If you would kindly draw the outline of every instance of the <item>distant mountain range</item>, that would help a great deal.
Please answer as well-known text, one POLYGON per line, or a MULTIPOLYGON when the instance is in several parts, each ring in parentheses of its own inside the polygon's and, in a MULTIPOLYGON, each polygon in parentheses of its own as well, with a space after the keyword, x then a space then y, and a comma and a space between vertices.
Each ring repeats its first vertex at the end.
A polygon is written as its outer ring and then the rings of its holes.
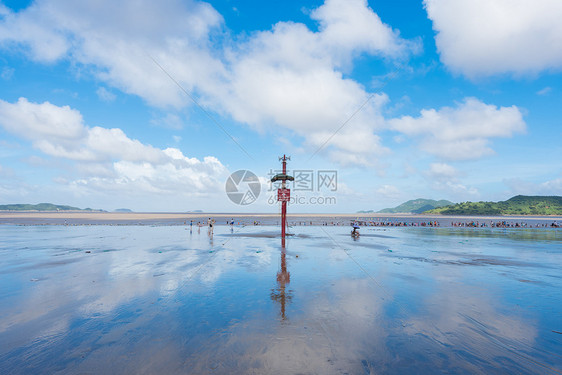
POLYGON ((424 212, 430 214, 457 215, 473 215, 477 216, 490 215, 498 216, 507 215, 562 215, 562 196, 529 196, 517 195, 505 201, 493 202, 465 202, 437 208, 424 212))
POLYGON ((0 205, 0 211, 104 211, 88 208, 82 209, 75 207, 64 205, 57 205, 49 203, 41 203, 39 204, 16 204, 0 205))
MULTIPOLYGON (((446 200, 417 199, 408 201, 394 208, 388 208, 381 210, 376 213, 403 213, 418 214, 422 213, 429 214, 458 215, 489 216, 518 215, 562 215, 562 196, 529 196, 517 195, 505 201, 493 202, 465 202, 455 204, 446 200)), ((77 211, 104 212, 104 210, 87 208, 83 209, 66 205, 57 205, 49 203, 42 203, 38 204, 16 204, 0 205, 0 211, 77 211)), ((128 209, 123 208, 115 210, 115 212, 132 212, 128 209)), ((357 213, 375 213, 373 210, 368 211, 360 211, 357 213)), ((194 210, 193 213, 202 212, 199 210, 194 210)))
MULTIPOLYGON (((455 204, 447 200, 440 200, 438 201, 430 199, 425 199, 419 198, 412 200, 408 201, 396 207, 392 208, 386 208, 377 212, 378 213, 407 213, 418 214, 435 208, 455 204)), ((359 211, 359 213, 374 213, 374 211, 359 211)))

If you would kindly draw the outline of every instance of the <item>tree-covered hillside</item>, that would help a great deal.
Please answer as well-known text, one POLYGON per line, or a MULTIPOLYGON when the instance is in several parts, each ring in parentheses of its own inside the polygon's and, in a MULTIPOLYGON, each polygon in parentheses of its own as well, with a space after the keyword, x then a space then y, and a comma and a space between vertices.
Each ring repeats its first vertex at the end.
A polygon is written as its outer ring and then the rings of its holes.
POLYGON ((419 198, 417 199, 408 201, 396 207, 392 208, 388 208, 378 211, 378 213, 421 213, 431 209, 449 205, 451 205, 454 203, 447 200, 440 200, 438 201, 430 199, 425 199, 419 198))
POLYGON ((505 215, 562 215, 562 197, 558 196, 528 196, 518 195, 505 201, 495 202, 465 202, 429 210, 423 213, 433 214, 456 215, 477 215, 475 216, 490 215, 498 216, 505 215))

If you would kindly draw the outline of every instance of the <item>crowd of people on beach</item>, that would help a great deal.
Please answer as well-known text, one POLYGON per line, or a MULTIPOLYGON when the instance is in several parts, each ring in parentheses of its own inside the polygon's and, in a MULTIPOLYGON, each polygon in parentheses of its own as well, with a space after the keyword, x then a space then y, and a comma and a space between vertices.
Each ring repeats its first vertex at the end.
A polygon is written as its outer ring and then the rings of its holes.
MULTIPOLYGON (((555 221, 549 223, 545 222, 540 222, 534 223, 530 221, 510 221, 506 220, 498 221, 476 221, 472 220, 468 221, 454 221, 447 225, 436 220, 420 221, 414 221, 372 220, 353 220, 352 225, 356 224, 360 226, 369 227, 449 227, 478 228, 562 228, 562 223, 555 221)), ((323 221, 319 222, 309 221, 296 221, 288 223, 291 226, 345 226, 351 225, 349 221, 323 221)))
POLYGON ((510 222, 505 220, 503 221, 496 221, 498 222, 490 221, 489 223, 476 221, 464 222, 452 222, 450 226, 457 227, 473 227, 477 228, 479 227, 502 228, 547 228, 549 227, 554 228, 558 228, 562 227, 562 223, 559 224, 556 220, 550 224, 546 223, 537 223, 533 224, 526 222, 510 222))
MULTIPOLYGON (((352 225, 364 226, 373 227, 415 227, 437 227, 441 225, 436 221, 411 222, 393 221, 363 221, 353 220, 352 225)), ((307 222, 303 221, 297 222, 290 222, 289 225, 292 226, 335 226, 349 226, 349 221, 325 222, 325 221, 318 223, 311 221, 307 222)))
MULTIPOLYGON (((289 221, 287 226, 347 226, 355 224, 362 227, 446 227, 469 228, 549 228, 553 229, 562 228, 562 221, 558 220, 550 221, 546 218, 538 220, 534 219, 528 220, 472 220, 474 219, 467 220, 449 221, 445 218, 437 220, 419 220, 417 221, 413 218, 409 220, 383 219, 376 218, 359 220, 342 219, 331 221, 316 219, 318 220, 309 220, 289 221)), ((64 219, 58 222, 48 222, 42 223, 34 222, 18 225, 60 225, 69 226, 92 225, 108 225, 112 226, 135 225, 181 225, 182 222, 152 222, 117 222, 113 221, 105 222, 84 222, 86 223, 75 222, 64 219)), ((236 222, 233 217, 231 220, 225 220, 224 223, 234 230, 234 226, 245 227, 243 226, 280 225, 280 221, 276 220, 265 220, 265 222, 254 220, 253 221, 240 218, 236 222)), ((189 224, 185 219, 182 224, 189 226, 189 229, 192 233, 195 225, 199 233, 202 227, 207 226, 209 234, 213 234, 214 226, 218 224, 214 218, 209 217, 207 222, 190 220, 189 224)))

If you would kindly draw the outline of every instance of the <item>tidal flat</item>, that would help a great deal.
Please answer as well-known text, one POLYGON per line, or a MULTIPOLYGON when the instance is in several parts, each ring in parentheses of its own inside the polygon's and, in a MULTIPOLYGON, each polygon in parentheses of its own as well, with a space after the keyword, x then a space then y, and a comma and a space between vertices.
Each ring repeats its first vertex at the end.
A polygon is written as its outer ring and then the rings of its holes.
POLYGON ((212 236, 203 228, 180 225, 82 225, 0 225, 0 374, 314 374, 561 374, 562 366, 562 229, 482 228, 363 227, 358 239, 351 238, 348 227, 328 226, 294 226, 283 249, 277 226, 217 226, 212 236))

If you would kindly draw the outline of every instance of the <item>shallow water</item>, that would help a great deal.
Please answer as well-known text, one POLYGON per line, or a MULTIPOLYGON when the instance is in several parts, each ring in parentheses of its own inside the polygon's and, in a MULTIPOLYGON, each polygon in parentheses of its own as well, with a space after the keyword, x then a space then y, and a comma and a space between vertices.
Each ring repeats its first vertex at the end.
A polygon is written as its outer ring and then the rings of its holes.
POLYGON ((562 230, 540 229, 416 228, 363 228, 361 238, 353 240, 346 227, 294 227, 283 251, 276 227, 217 227, 211 239, 204 228, 191 232, 180 226, 4 226, 0 227, 0 374, 152 373, 171 374, 391 374, 478 373, 557 374, 562 373, 562 230))

